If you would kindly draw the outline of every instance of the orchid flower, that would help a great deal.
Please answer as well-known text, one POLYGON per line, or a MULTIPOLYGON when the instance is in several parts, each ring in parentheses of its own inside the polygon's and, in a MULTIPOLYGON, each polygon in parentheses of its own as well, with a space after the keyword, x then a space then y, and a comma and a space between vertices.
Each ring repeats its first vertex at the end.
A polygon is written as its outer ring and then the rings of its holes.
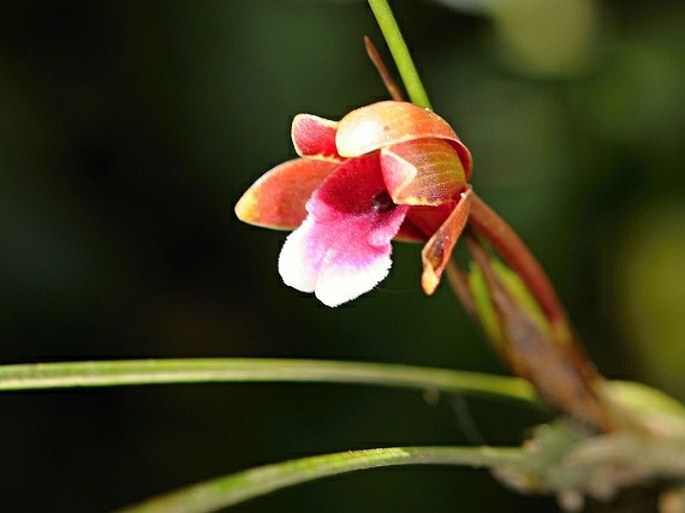
POLYGON ((292 127, 292 139, 299 158, 276 166, 254 183, 237 203, 235 210, 239 219, 251 224, 277 229, 296 229, 286 239, 279 258, 279 271, 284 283, 303 292, 313 292, 320 301, 332 308, 368 292, 387 276, 391 265, 391 239, 425 242, 422 254, 422 288, 428 295, 434 292, 469 216, 471 155, 447 122, 431 111, 407 102, 383 101, 351 111, 338 122, 307 114, 296 115, 292 127))

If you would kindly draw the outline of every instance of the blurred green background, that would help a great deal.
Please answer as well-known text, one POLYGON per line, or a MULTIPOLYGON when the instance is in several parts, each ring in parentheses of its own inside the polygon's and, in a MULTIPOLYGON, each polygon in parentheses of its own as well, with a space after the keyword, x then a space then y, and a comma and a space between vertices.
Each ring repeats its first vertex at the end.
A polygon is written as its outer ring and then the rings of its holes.
MULTIPOLYGON (((233 206, 246 187, 270 167, 293 156, 288 130, 294 113, 309 112, 334 118, 387 95, 363 51, 362 36, 369 33, 387 55, 369 8, 361 1, 288 0, 119 2, 7 0, 0 4, 0 361, 7 363, 114 358, 217 356, 301 357, 404 363, 505 373, 446 286, 429 299, 419 292, 419 247, 397 244, 392 274, 377 290, 350 305, 332 311, 279 283, 276 258, 285 234, 243 226, 234 218, 233 206)), ((685 400, 685 270, 683 150, 685 139, 685 6, 680 1, 506 0, 395 1, 394 5, 437 111, 451 122, 475 156, 474 184, 479 193, 520 232, 549 271, 592 357, 606 376, 643 380, 685 400)), ((197 385, 3 394, 0 398, 0 510, 10 512, 101 512, 175 487, 255 465, 305 455, 357 448, 414 444, 517 443, 539 415, 506 403, 447 397, 432 402, 416 393, 357 387, 306 385, 197 385)), ((366 472, 288 490, 235 508, 238 512, 558 511, 552 500, 520 497, 503 490, 485 472, 424 468, 366 472)))

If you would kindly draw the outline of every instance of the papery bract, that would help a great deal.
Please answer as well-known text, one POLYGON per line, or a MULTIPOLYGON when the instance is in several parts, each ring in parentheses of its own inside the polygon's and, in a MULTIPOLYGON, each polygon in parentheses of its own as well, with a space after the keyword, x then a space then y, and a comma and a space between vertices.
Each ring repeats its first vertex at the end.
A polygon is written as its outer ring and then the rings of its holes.
POLYGON ((422 287, 427 294, 433 293, 468 218, 470 203, 470 187, 467 182, 471 167, 471 156, 449 125, 433 112, 405 102, 384 101, 356 109, 337 122, 307 114, 295 116, 291 132, 295 148, 301 158, 277 166, 257 181, 238 202, 235 212, 242 221, 263 226, 288 229, 298 222, 299 226, 286 240, 279 261, 279 271, 285 283, 303 292, 313 292, 325 305, 336 306, 355 298, 371 289, 386 276, 391 265, 391 242, 393 238, 425 242, 422 257, 423 266, 422 287))

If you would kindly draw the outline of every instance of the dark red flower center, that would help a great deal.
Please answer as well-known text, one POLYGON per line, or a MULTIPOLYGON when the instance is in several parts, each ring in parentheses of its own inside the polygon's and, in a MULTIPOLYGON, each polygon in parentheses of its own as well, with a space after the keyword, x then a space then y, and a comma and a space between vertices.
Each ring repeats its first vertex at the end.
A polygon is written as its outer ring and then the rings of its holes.
POLYGON ((396 206, 392 200, 387 190, 382 190, 374 195, 372 198, 372 205, 373 209, 379 212, 383 212, 391 210, 396 206))

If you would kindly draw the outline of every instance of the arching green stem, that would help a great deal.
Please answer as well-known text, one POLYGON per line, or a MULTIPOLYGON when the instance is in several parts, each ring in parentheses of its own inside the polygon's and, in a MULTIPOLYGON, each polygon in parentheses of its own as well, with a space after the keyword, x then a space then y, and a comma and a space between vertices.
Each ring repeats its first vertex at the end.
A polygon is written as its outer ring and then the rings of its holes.
POLYGON ((402 35, 387 0, 367 0, 372 10, 392 55, 411 102, 422 107, 431 108, 429 99, 402 35))

